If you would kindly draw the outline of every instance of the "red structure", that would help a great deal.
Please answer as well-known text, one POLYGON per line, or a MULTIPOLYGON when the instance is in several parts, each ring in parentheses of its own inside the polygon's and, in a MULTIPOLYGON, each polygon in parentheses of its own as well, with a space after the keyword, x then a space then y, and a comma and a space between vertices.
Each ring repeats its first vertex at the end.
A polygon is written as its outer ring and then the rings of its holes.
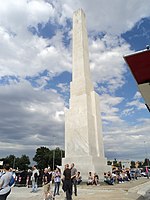
POLYGON ((145 105, 146 105, 149 111, 150 111, 150 52, 149 47, 148 49, 141 51, 128 55, 124 56, 124 58, 130 69, 138 85, 139 90, 141 93, 141 94, 145 101, 145 105))

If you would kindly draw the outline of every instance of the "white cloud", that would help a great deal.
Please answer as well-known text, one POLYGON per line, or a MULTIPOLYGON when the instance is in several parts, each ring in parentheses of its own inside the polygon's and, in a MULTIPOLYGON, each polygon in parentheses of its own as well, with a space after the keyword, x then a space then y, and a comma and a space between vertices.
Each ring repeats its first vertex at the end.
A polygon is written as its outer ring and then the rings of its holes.
POLYGON ((141 101, 135 100, 130 102, 129 103, 128 101, 127 106, 131 106, 129 107, 134 106, 138 109, 146 109, 144 103, 139 102, 141 101))
POLYGON ((136 92, 133 98, 134 99, 129 102, 127 102, 126 106, 127 108, 131 108, 131 107, 135 109, 136 107, 137 110, 146 109, 145 105, 142 101, 141 94, 138 92, 136 92))
POLYGON ((63 35, 60 31, 51 39, 45 39, 37 36, 28 31, 28 26, 33 26, 36 28, 39 23, 46 24, 49 20, 53 23, 59 23, 65 26, 67 17, 72 18, 72 12, 81 6, 85 10, 87 17, 87 26, 89 30, 97 31, 99 32, 103 31, 107 33, 102 40, 97 39, 96 41, 90 40, 90 48, 91 68, 93 69, 94 81, 104 81, 107 79, 111 79, 110 84, 112 91, 124 84, 122 77, 124 70, 122 56, 127 52, 129 53, 130 46, 125 43, 122 39, 110 34, 119 34, 123 32, 125 28, 127 30, 132 26, 128 24, 134 25, 136 21, 140 20, 141 16, 146 16, 148 8, 144 8, 144 3, 139 1, 128 1, 124 2, 120 1, 114 1, 108 14, 109 9, 107 0, 101 2, 95 0, 95 3, 88 1, 78 1, 78 0, 71 2, 67 0, 58 2, 53 2, 53 6, 47 2, 43 1, 35 1, 37 0, 27 1, 24 0, 20 1, 6 0, 0 10, 0 42, 1 48, 0 55, 0 67, 1 75, 21 75, 19 76, 33 75, 44 69, 48 69, 55 74, 60 73, 65 70, 71 70, 71 55, 70 50, 65 47, 62 39, 63 35), (141 4, 133 13, 133 8, 137 3, 141 4), (113 78, 110 72, 113 67, 113 78), (99 20, 95 20, 97 15, 99 20), (123 16, 125 20, 121 20, 123 16), (128 12, 128 15, 124 14, 128 12), (102 17, 99 17, 101 13, 102 17), (128 18, 131 14, 131 18, 128 18), (109 21, 107 18, 108 15, 109 21))
POLYGON ((68 84, 59 83, 57 86, 59 88, 60 88, 62 93, 69 93, 70 92, 70 88, 68 84))
POLYGON ((138 91, 137 91, 133 98, 134 99, 141 99, 142 97, 141 93, 138 91))
POLYGON ((134 113, 135 113, 135 109, 133 107, 131 108, 124 109, 122 115, 126 115, 124 116, 130 115, 134 113))
POLYGON ((37 28, 38 23, 46 24, 50 20, 53 24, 55 20, 55 9, 49 4, 43 1, 18 1, 6 0, 3 5, 0 9, 0 44, 1 48, 0 53, 0 68, 1 76, 9 75, 24 76, 30 75, 34 75, 43 70, 48 69, 55 74, 60 73, 65 70, 69 70, 70 66, 70 55, 69 51, 63 45, 62 39, 63 35, 59 30, 57 33, 51 40, 42 38, 32 34, 28 29, 29 26, 37 28))
POLYGON ((149 132, 150 128, 150 119, 147 119, 146 121, 142 123, 138 123, 136 126, 128 125, 125 123, 120 124, 119 127, 116 123, 114 126, 105 126, 104 142, 106 151, 108 155, 110 158, 125 159, 132 159, 134 160, 139 159, 144 160, 145 156, 146 158, 145 151, 145 146, 144 141, 146 141, 146 144, 147 152, 149 152, 150 140, 149 132))
POLYGON ((43 23, 43 24, 47 23, 50 18, 53 17, 54 17, 54 8, 49 4, 44 1, 30 0, 32 1, 21 0, 23 1, 17 0, 15 1, 11 0, 8 0, 4 1, 0 9, 0 22, 1 26, 3 26, 7 29, 16 33, 16 34, 20 34, 24 32, 21 31, 25 31, 25 30, 29 25, 36 26, 37 26, 38 23, 43 23))
POLYGON ((93 80, 97 82, 106 83, 107 85, 107 89, 108 91, 113 93, 116 89, 121 88, 124 83, 125 83, 124 78, 124 74, 126 71, 125 65, 124 64, 123 55, 130 51, 129 48, 130 46, 121 38, 117 36, 109 35, 106 34, 102 39, 90 40, 90 45, 89 47, 90 51, 90 55, 91 67, 93 74, 93 80))
MULTIPOLYGON (((57 145, 61 147, 64 145, 64 102, 62 98, 55 92, 48 90, 49 91, 38 90, 34 90, 30 84, 24 80, 19 83, 0 87, 0 112, 1 142, 5 143, 7 142, 12 149, 14 145, 16 149, 27 152, 26 151, 27 148, 33 146, 39 147, 43 145, 49 146, 51 149, 54 145, 53 143, 54 137, 58 138, 56 146, 57 145)), ((1 146, 1 150, 5 147, 1 146)), ((31 154, 32 154, 34 149, 33 148, 31 154)), ((12 150, 11 154, 14 152, 12 150)))
MULTIPOLYGON (((93 1, 89 0, 81 0, 83 1, 77 0, 72 1, 66 0, 61 0, 61 4, 65 5, 66 4, 67 4, 68 10, 74 10, 74 11, 82 7, 86 14, 87 18, 87 20, 88 30, 93 31, 95 31, 100 32, 98 31, 107 32, 113 34, 120 34, 125 32, 131 29, 141 18, 149 16, 149 12, 150 2, 146 0, 141 1, 139 0, 135 0, 129 1, 131 0, 122 1, 114 0, 112 4, 112 0, 100 0, 102 1, 96 0, 93 1)), ((68 12, 64 13, 65 17, 69 16, 70 17, 71 12, 68 12)))
POLYGON ((120 111, 118 107, 118 105, 124 100, 122 99, 124 98, 120 97, 111 96, 107 94, 102 94, 104 95, 100 95, 100 105, 102 114, 102 118, 104 125, 104 126, 110 123, 110 124, 113 123, 113 125, 116 124, 118 125, 123 123, 123 119, 122 121, 120 114, 119 115, 120 111))

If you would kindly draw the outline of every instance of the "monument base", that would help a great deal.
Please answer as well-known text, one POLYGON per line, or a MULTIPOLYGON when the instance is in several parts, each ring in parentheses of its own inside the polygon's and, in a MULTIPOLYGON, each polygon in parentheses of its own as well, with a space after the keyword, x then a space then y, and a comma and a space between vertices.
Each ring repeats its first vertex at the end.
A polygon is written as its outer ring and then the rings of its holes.
POLYGON ((99 178, 100 181, 104 181, 104 172, 112 171, 110 166, 107 165, 107 159, 105 158, 90 156, 79 156, 77 157, 71 157, 63 158, 62 161, 62 166, 64 169, 65 164, 69 164, 74 163, 77 170, 78 171, 80 171, 82 178, 83 181, 86 182, 87 182, 88 178, 89 171, 90 173, 91 171, 94 176, 94 173, 98 174, 99 178))

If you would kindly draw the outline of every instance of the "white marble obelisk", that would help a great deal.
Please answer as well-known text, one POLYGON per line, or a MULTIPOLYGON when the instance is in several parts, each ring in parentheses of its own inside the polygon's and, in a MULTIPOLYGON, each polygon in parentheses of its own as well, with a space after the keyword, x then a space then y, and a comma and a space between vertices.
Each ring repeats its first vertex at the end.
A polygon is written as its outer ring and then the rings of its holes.
POLYGON ((103 173, 111 169, 107 165, 107 161, 104 155, 103 139, 102 134, 102 125, 100 115, 100 105, 99 98, 98 94, 94 90, 93 85, 91 79, 89 62, 88 39, 87 35, 85 15, 82 9, 80 9, 74 12, 73 19, 73 62, 72 81, 70 85, 70 96, 69 109, 65 113, 65 157, 62 161, 63 166, 67 163, 75 162, 75 167, 80 171, 82 176, 85 181, 88 176, 88 172, 94 172, 98 173, 101 179, 103 179, 103 173))

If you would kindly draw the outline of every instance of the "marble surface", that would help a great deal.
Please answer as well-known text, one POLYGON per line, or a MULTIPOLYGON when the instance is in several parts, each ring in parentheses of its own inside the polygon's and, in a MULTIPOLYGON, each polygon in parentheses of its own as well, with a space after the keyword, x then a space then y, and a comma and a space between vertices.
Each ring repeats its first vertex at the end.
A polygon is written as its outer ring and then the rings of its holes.
POLYGON ((72 81, 70 84, 70 94, 69 109, 65 113, 65 157, 63 160, 63 165, 74 162, 80 172, 81 171, 83 176, 87 178, 89 171, 97 172, 102 179, 103 173, 109 171, 110 169, 107 165, 107 160, 104 155, 104 151, 102 131, 102 124, 100 114, 100 102, 98 94, 94 91, 93 84, 91 78, 89 63, 88 46, 88 41, 86 28, 85 15, 81 9, 80 9, 74 13, 73 20, 73 76, 72 81))

